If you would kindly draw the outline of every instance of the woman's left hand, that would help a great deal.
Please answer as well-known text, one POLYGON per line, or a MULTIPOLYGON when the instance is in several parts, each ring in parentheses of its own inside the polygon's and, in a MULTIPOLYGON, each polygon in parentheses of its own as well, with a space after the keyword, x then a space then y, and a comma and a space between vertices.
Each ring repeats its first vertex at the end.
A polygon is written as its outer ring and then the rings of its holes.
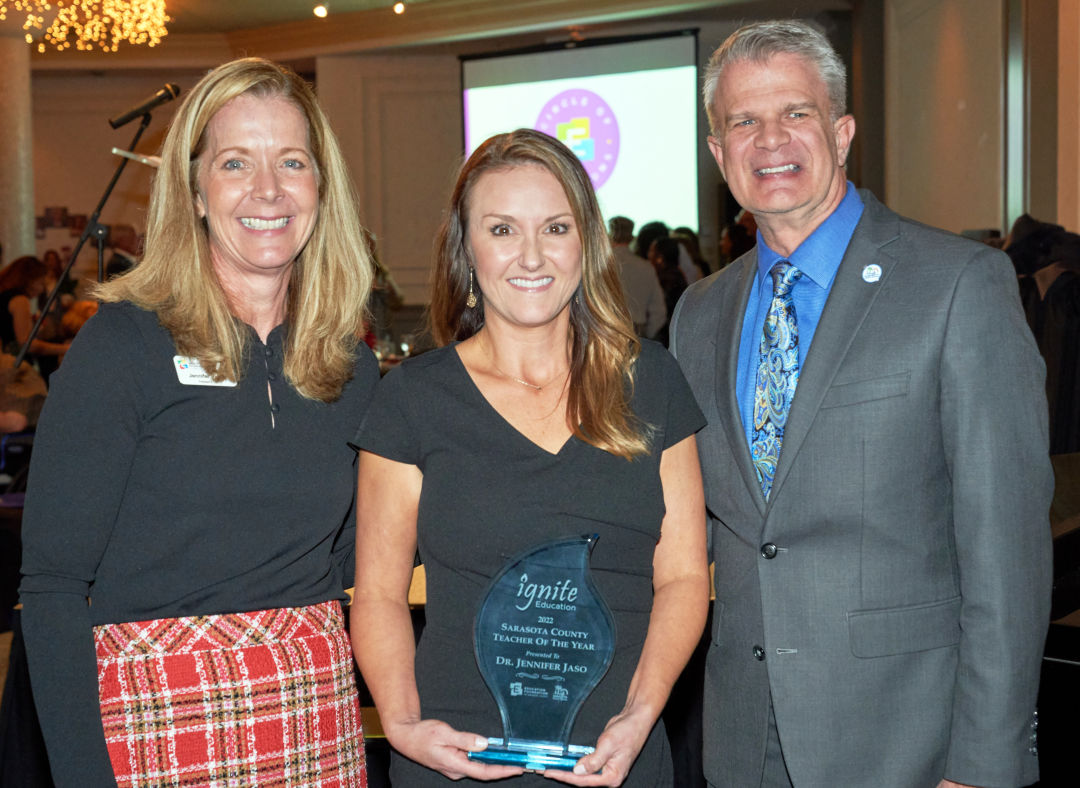
POLYGON ((594 752, 581 758, 575 766, 573 772, 553 769, 546 770, 542 775, 553 780, 579 786, 620 786, 626 778, 656 721, 654 716, 643 710, 625 710, 610 720, 598 740, 594 752))

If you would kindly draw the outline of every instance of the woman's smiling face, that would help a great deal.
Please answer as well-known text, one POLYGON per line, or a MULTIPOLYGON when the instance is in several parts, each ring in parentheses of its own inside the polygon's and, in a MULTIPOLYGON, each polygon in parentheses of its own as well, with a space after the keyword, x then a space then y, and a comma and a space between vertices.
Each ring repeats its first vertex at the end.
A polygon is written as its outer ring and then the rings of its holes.
POLYGON ((308 124, 301 110, 282 96, 263 98, 243 94, 230 101, 215 114, 206 128, 207 145, 199 160, 199 192, 196 198, 197 212, 206 220, 211 256, 219 275, 242 274, 287 270, 305 246, 315 226, 318 210, 318 171, 309 144, 308 124))
POLYGON ((559 181, 551 172, 539 165, 522 165, 506 169, 489 171, 479 177, 468 195, 467 240, 478 286, 484 297, 485 323, 499 321, 522 327, 545 325, 564 314, 581 281, 582 271, 582 242, 569 201, 559 181))

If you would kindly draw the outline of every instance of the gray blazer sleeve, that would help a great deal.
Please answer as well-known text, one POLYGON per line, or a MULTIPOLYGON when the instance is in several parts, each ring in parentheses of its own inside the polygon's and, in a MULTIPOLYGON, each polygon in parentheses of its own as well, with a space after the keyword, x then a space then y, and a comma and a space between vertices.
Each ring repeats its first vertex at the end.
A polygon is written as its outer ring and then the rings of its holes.
POLYGON ((940 366, 941 423, 948 471, 951 477, 954 533, 962 602, 960 648, 945 776, 953 781, 978 786, 1020 786, 1034 781, 1037 761, 1030 752, 1034 744, 1031 720, 1038 690, 1039 668, 1049 618, 1052 560, 1048 510, 1054 480, 1048 456, 1047 418, 1044 385, 1045 369, 1021 310, 1014 271, 1003 254, 988 251, 974 255, 960 275, 953 297, 940 366))

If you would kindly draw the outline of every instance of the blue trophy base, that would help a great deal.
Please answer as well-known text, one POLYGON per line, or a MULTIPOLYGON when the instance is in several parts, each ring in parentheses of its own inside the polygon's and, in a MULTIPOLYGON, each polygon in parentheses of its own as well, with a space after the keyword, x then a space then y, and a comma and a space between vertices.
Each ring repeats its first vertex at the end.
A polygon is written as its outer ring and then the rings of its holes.
POLYGON ((530 771, 542 771, 546 769, 554 769, 572 771, 578 759, 594 751, 593 747, 574 745, 563 745, 556 742, 512 739, 506 744, 502 738, 488 738, 488 746, 485 750, 468 753, 468 759, 485 763, 520 766, 530 771))

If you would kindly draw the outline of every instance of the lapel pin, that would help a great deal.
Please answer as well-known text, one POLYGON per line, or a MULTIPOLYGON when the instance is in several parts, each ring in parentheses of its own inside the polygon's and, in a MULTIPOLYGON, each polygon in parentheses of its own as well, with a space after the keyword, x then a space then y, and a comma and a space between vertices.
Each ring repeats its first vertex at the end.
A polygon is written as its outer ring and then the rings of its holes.
POLYGON ((871 264, 864 267, 862 271, 862 277, 865 282, 870 283, 875 283, 881 278, 882 270, 880 266, 876 264, 871 264))

